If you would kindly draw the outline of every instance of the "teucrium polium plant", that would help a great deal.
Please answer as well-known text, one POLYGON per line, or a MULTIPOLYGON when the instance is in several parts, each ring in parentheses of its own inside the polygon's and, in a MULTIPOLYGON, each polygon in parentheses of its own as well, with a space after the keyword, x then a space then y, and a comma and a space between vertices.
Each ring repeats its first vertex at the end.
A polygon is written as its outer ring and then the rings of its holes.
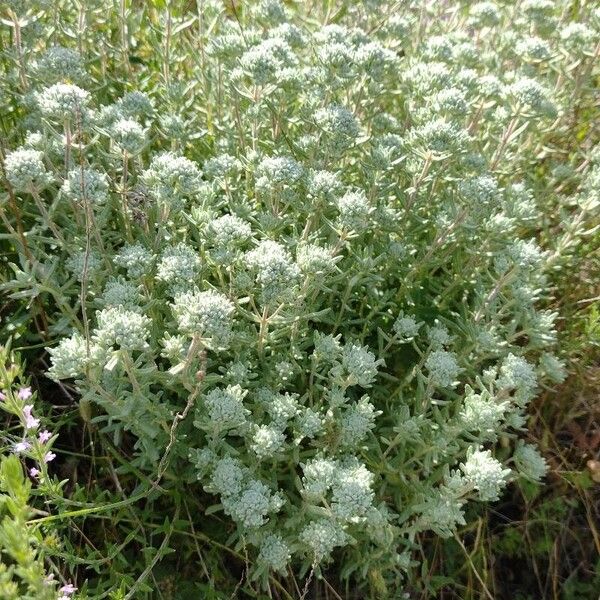
MULTIPOLYGON (((303 16, 303 6, 267 0, 238 7, 235 16, 219 2, 206 2, 189 38, 184 15, 175 18, 169 49, 182 59, 164 63, 156 77, 137 77, 141 66, 131 62, 118 87, 102 79, 106 65, 93 55, 80 55, 73 40, 43 48, 25 36, 15 60, 22 130, 3 160, 8 197, 27 204, 31 215, 27 240, 14 231, 22 257, 14 287, 51 295, 59 315, 51 326, 49 378, 74 382, 82 402, 93 407, 94 419, 142 476, 205 498, 228 529, 223 544, 250 557, 250 578, 266 584, 273 573, 311 576, 335 559, 346 577, 378 573, 382 581, 397 582, 407 573, 424 532, 449 537, 469 519, 469 505, 497 500, 516 477, 540 482, 548 467, 536 448, 525 441, 528 406, 541 387, 565 378, 556 336, 557 315, 546 308, 552 294, 547 274, 565 267, 586 215, 598 208, 598 159, 571 173, 559 156, 546 157, 545 136, 569 125, 570 111, 591 68, 600 37, 598 16, 569 24, 561 20, 563 2, 452 2, 452 18, 440 18, 441 3, 408 2, 392 14, 387 2, 349 3, 333 22, 303 16), (535 237, 546 199, 533 174, 544 159, 590 183, 559 199, 566 224, 552 248, 535 237), (184 48, 193 39, 202 46, 201 65, 187 70, 184 48), (575 60, 582 76, 566 76, 575 60)), ((9 12, 19 20, 19 5, 9 12)))

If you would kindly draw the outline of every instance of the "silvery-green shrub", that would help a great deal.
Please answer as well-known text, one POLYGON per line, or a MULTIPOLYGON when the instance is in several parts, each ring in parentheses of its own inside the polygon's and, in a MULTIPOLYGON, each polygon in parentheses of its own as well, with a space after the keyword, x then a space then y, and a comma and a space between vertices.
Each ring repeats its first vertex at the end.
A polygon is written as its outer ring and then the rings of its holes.
MULTIPOLYGON (((56 239, 40 214, 30 248, 39 264, 53 263, 52 281, 61 294, 48 375, 55 380, 72 379, 83 399, 97 407, 96 422, 119 441, 132 439, 135 468, 151 473, 164 456, 182 488, 209 495, 231 527, 228 545, 250 552, 256 577, 297 567, 303 575, 332 560, 400 576, 423 531, 447 537, 467 521, 469 503, 496 501, 513 478, 541 480, 548 466, 533 446, 524 443, 528 406, 542 387, 565 377, 556 335, 557 314, 547 309, 552 293, 548 274, 565 267, 586 213, 598 207, 598 160, 584 164, 585 185, 552 201, 563 206, 564 229, 554 247, 545 247, 535 232, 549 201, 536 179, 548 136, 567 125, 577 83, 568 76, 570 60, 581 60, 585 74, 599 38, 598 23, 562 23, 562 2, 455 2, 456 19, 439 19, 442 3, 409 2, 384 21, 353 5, 331 25, 301 18, 303 9, 268 0, 242 13, 243 34, 226 11, 215 10, 202 73, 173 69, 194 93, 174 107, 174 82, 116 95, 81 76, 82 62, 74 50, 57 46, 37 56, 28 73, 34 92, 26 106, 30 128, 3 161, 9 189, 27 204, 32 194, 42 194, 64 239, 56 239), (192 412, 172 430, 175 414, 192 412)), ((33 269, 33 282, 45 275, 33 269)))

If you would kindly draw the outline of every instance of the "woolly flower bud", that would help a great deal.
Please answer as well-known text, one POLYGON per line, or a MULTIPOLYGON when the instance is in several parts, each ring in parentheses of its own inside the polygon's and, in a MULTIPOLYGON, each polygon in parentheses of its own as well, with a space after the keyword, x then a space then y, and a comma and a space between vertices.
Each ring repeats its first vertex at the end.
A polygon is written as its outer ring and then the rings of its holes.
POLYGON ((450 335, 446 326, 442 324, 436 319, 434 325, 429 328, 427 334, 429 342, 434 349, 439 349, 449 345, 454 338, 450 335))
POLYGON ((386 20, 382 29, 390 36, 397 38, 394 41, 402 42, 410 36, 411 28, 411 19, 406 15, 402 14, 391 14, 386 20))
POLYGON ((171 139, 176 138, 185 139, 189 133, 186 129, 186 123, 181 116, 174 114, 167 114, 160 115, 159 119, 160 127, 166 138, 171 139))
POLYGON ((172 307, 180 332, 188 334, 201 334, 203 338, 210 338, 214 346, 222 346, 228 343, 231 333, 231 320, 234 310, 234 305, 225 295, 212 290, 201 292, 187 292, 176 295, 172 307))
MULTIPOLYGON (((405 142, 404 138, 396 134, 390 133, 385 133, 378 138, 374 138, 371 153, 371 159, 376 170, 386 170, 391 168, 401 160, 405 142)), ((389 207, 380 207, 380 210, 393 210, 389 207)))
POLYGON ((259 21, 263 21, 270 25, 274 25, 280 23, 284 23, 289 18, 284 4, 279 0, 261 0, 252 7, 253 14, 259 21))
POLYGON ((321 80, 325 81, 339 79, 349 79, 355 73, 354 64, 354 49, 349 41, 330 41, 325 43, 317 48, 318 62, 322 66, 321 70, 317 71, 321 80))
POLYGON ((25 138, 24 145, 25 148, 37 150, 43 150, 46 145, 46 140, 44 136, 41 132, 37 131, 28 131, 25 138))
POLYGON ((451 154, 463 151, 469 140, 469 134, 463 129, 453 122, 449 122, 443 119, 437 119, 426 123, 421 127, 411 130, 408 137, 409 141, 423 148, 423 150, 442 154, 451 154))
POLYGON ((546 474, 548 470, 548 465, 535 446, 519 442, 515 451, 513 458, 519 474, 528 479, 535 482, 539 482, 546 474))
POLYGON ((543 268, 543 264, 546 258, 547 254, 540 248, 535 239, 525 240, 520 240, 515 241, 509 248, 509 255, 516 264, 523 269, 532 271, 536 270, 538 271, 543 268))
POLYGON ((216 464, 210 480, 209 491, 217 493, 224 497, 235 496, 242 492, 242 487, 246 472, 245 468, 239 460, 230 457, 226 457, 218 460, 216 464))
POLYGON ((506 196, 505 203, 503 208, 505 213, 511 218, 521 222, 533 221, 539 214, 537 209, 532 190, 528 188, 522 183, 516 183, 509 185, 506 189, 506 196))
POLYGON ((482 27, 492 27, 496 25, 500 22, 500 12, 498 7, 495 3, 486 1, 484 2, 479 2, 471 6, 469 10, 469 24, 482 27))
POLYGON ((440 387, 454 387, 457 377, 461 371, 456 359, 456 354, 442 350, 434 350, 425 361, 425 365, 429 371, 429 378, 434 384, 440 387))
POLYGON ((26 192, 32 189, 39 191, 46 187, 52 179, 43 162, 43 152, 35 150, 22 148, 7 154, 4 163, 5 170, 7 179, 16 192, 26 192))
POLYGON ((551 112, 552 106, 548 99, 548 92, 538 81, 525 77, 518 80, 510 86, 509 91, 512 96, 520 103, 537 112, 551 112))
POLYGON ((349 191, 336 202, 339 213, 338 219, 341 226, 345 229, 361 232, 368 228, 369 224, 369 216, 374 211, 363 190, 349 191))
POLYGON ((524 0, 521 7, 524 13, 535 20, 551 16, 554 12, 556 8, 555 2, 551 0, 524 0))
POLYGON ((307 186, 309 194, 316 198, 320 198, 333 199, 341 190, 342 184, 337 173, 323 170, 314 170, 309 173, 308 177, 307 186))
POLYGON ((306 408, 301 411, 296 420, 296 429, 301 438, 306 437, 312 439, 321 433, 323 429, 323 419, 319 413, 309 408, 306 408))
POLYGON ((306 43, 306 37, 300 28, 288 22, 283 22, 282 24, 268 30, 269 37, 282 39, 293 48, 300 48, 306 43))
POLYGON ((264 190, 271 190, 284 185, 292 185, 302 178, 304 172, 302 165, 293 159, 285 156, 266 157, 261 161, 256 168, 257 188, 264 190))
POLYGON ((486 74, 479 77, 477 89, 479 94, 483 96, 500 96, 503 89, 503 84, 498 77, 492 74, 486 74))
POLYGON ((105 306, 122 306, 128 310, 139 311, 140 294, 138 288, 135 284, 119 279, 113 279, 106 284, 101 300, 105 306))
POLYGON ((77 51, 60 46, 54 46, 45 51, 43 55, 37 61, 35 67, 36 77, 40 78, 44 81, 53 83, 68 80, 77 81, 82 79, 85 75, 82 57, 77 51))
POLYGON ((97 314, 98 324, 93 336, 94 341, 102 348, 118 347, 127 351, 144 350, 148 348, 147 339, 149 335, 150 319, 146 316, 119 306, 104 309, 97 314))
POLYGON ((284 384, 292 379, 294 375, 295 369, 293 364, 287 361, 281 361, 275 364, 275 370, 279 379, 282 384, 284 384))
POLYGON ((341 334, 339 334, 335 337, 329 334, 324 334, 318 331, 315 331, 314 336, 314 349, 311 357, 318 362, 316 363, 325 363, 330 364, 341 354, 342 346, 340 342, 341 334))
POLYGON ((454 43, 445 35, 439 35, 435 36, 432 36, 426 40, 423 50, 423 55, 427 60, 445 62, 449 63, 455 57, 454 52, 454 43))
POLYGON ((211 179, 223 179, 235 177, 238 174, 242 167, 240 161, 235 157, 225 153, 223 153, 206 161, 203 166, 204 171, 206 176, 211 179))
POLYGON ((396 54, 391 50, 387 49, 378 42, 371 41, 360 45, 356 50, 354 54, 354 61, 372 78, 377 80, 383 76, 396 64, 397 60, 396 54))
POLYGON ((358 124, 353 114, 345 107, 338 105, 331 105, 325 108, 317 110, 313 116, 318 127, 323 130, 326 135, 325 140, 328 148, 335 153, 339 153, 345 151, 354 143, 360 132, 358 124))
POLYGON ((123 115, 129 118, 138 118, 152 115, 154 108, 151 100, 147 94, 139 91, 133 91, 127 93, 118 101, 118 105, 123 115))
POLYGON ((39 108, 43 116, 63 121, 75 119, 75 123, 83 116, 90 99, 90 93, 84 90, 75 85, 59 83, 51 86, 36 95, 36 100, 39 108))
POLYGON ((272 425, 262 425, 257 428, 252 438, 250 446, 259 459, 270 458, 279 451, 280 451, 285 442, 285 436, 278 426, 272 425))
POLYGON ((238 427, 242 425, 246 422, 246 416, 251 413, 243 406, 243 400, 247 393, 247 390, 243 390, 239 385, 230 385, 223 389, 212 389, 206 396, 204 401, 211 423, 221 429, 229 429, 238 427))
POLYGON ((351 31, 343 25, 331 24, 322 27, 315 32, 314 36, 317 41, 321 43, 334 42, 342 42, 346 40, 350 40, 351 35, 351 31))
POLYGON ((190 341, 187 336, 179 335, 172 336, 167 331, 164 336, 160 341, 163 348, 160 355, 166 358, 175 366, 184 360, 190 347, 190 341))
POLYGON ((409 315, 405 315, 401 310, 393 325, 393 330, 401 342, 409 342, 417 336, 420 328, 423 324, 422 322, 417 323, 416 319, 409 315))
POLYGON ((125 268, 129 277, 136 279, 148 274, 152 268, 154 261, 154 257, 151 252, 137 242, 136 244, 126 245, 121 248, 119 252, 115 255, 113 260, 116 265, 125 268))
POLYGON ((374 492, 370 489, 373 482, 373 475, 364 465, 352 460, 351 463, 340 470, 336 475, 332 488, 332 512, 343 521, 358 522, 372 506, 374 492))
POLYGON ((266 565, 271 569, 284 573, 291 557, 291 552, 289 547, 280 535, 276 534, 270 534, 265 537, 261 543, 258 558, 258 562, 266 565))
POLYGON ((312 244, 305 243, 298 246, 297 251, 297 263, 303 273, 313 276, 325 275, 335 271, 336 258, 331 255, 331 250, 312 244))
POLYGON ((565 44, 568 47, 579 52, 586 46, 592 42, 596 36, 593 30, 588 27, 583 23, 571 22, 562 29, 560 33, 561 39, 565 44))
POLYGON ((404 78, 406 82, 416 89, 416 91, 424 95, 429 94, 452 85, 453 81, 448 68, 445 64, 438 62, 419 62, 411 66, 404 74, 404 78))
POLYGON ((264 303, 268 304, 283 297, 288 297, 300 274, 298 266, 294 263, 286 249, 279 243, 269 240, 264 240, 253 250, 245 254, 248 267, 256 271, 256 281, 259 285, 264 303))
POLYGON ((221 27, 221 34, 211 36, 207 45, 207 54, 212 57, 219 58, 222 60, 238 60, 239 56, 245 52, 247 48, 247 38, 240 35, 239 29, 237 29, 225 19, 221 27))
POLYGON ((306 463, 301 465, 303 470, 303 476, 302 480, 303 486, 303 493, 310 499, 319 500, 325 497, 332 485, 334 481, 338 467, 338 461, 320 457, 308 460, 306 463))
POLYGON ((250 225, 246 221, 235 215, 227 214, 214 220, 210 223, 210 227, 212 234, 211 240, 216 247, 233 247, 241 245, 251 237, 252 233, 250 225))
POLYGON ((296 394, 286 393, 282 394, 270 394, 265 404, 266 404, 265 409, 271 417, 276 425, 280 426, 283 429, 288 421, 296 416, 299 410, 298 402, 298 398, 296 394))
POLYGON ((176 287, 180 286, 189 287, 196 277, 200 268, 200 259, 197 253, 193 248, 182 242, 174 246, 165 249, 160 258, 157 268, 156 278, 172 287, 176 287))
POLYGON ((499 389, 515 390, 515 398, 519 404, 523 404, 532 399, 537 388, 537 379, 535 371, 532 365, 523 358, 510 353, 503 361, 500 370, 500 376, 497 383, 499 389))
POLYGON ((189 458, 198 471, 198 479, 202 478, 208 470, 216 466, 217 460, 217 456, 214 451, 207 447, 199 449, 192 448, 189 453, 189 458))
POLYGON ((97 125, 108 130, 118 121, 124 118, 124 116, 118 103, 113 103, 115 104, 105 105, 100 107, 95 116, 95 121, 97 125))
POLYGON ((467 458, 466 462, 460 465, 466 480, 479 492, 479 499, 482 501, 491 501, 498 500, 500 493, 506 485, 506 478, 510 473, 510 469, 503 469, 501 463, 491 456, 491 452, 488 450, 483 451, 471 449, 467 453, 467 458))
POLYGON ((70 170, 61 188, 61 192, 68 198, 81 202, 88 201, 94 205, 101 205, 105 203, 108 197, 108 181, 105 174, 93 169, 83 168, 85 169, 77 168, 70 170))
POLYGON ((252 372, 251 365, 240 361, 234 361, 227 366, 225 372, 225 381, 230 382, 235 382, 243 385, 251 381, 251 380, 257 376, 252 372))
POLYGON ((313 556, 315 562, 318 563, 328 558, 335 547, 342 546, 348 543, 349 539, 342 526, 334 521, 323 519, 311 522, 300 532, 299 539, 308 546, 313 556))
POLYGON ((201 182, 201 174, 196 163, 182 156, 167 152, 153 158, 148 169, 142 173, 142 179, 145 184, 158 200, 170 203, 174 209, 180 209, 183 205, 182 198, 195 194, 199 189, 201 182))
POLYGON ((360 400, 345 411, 340 422, 340 443, 347 448, 356 448, 358 444, 362 442, 375 425, 375 419, 382 411, 376 411, 368 396, 363 396, 360 400))
POLYGON ((296 67, 297 60, 291 48, 282 38, 269 38, 250 48, 241 56, 240 63, 242 68, 258 86, 270 83, 283 83, 287 80, 293 80, 298 74, 296 67))
POLYGON ((443 111, 455 116, 464 115, 467 111, 468 107, 465 92, 457 88, 444 88, 436 94, 433 100, 433 104, 438 111, 443 111))
POLYGON ((469 202, 475 205, 491 205, 498 196, 498 185, 495 179, 489 175, 483 175, 474 177, 461 182, 459 186, 459 190, 462 196, 469 202))
POLYGON ((88 359, 88 350, 86 341, 84 337, 77 333, 68 338, 63 338, 55 348, 49 348, 48 351, 51 357, 52 365, 48 372, 49 376, 56 381, 63 379, 71 379, 79 376, 84 372, 88 359))
POLYGON ((271 512, 278 509, 274 502, 269 488, 264 484, 257 480, 253 480, 246 485, 239 497, 235 498, 225 498, 223 504, 225 511, 236 521, 245 527, 250 528, 257 528, 263 525, 267 520, 267 515, 271 512))
POLYGON ((359 385, 362 387, 370 387, 377 375, 377 368, 385 362, 381 359, 377 360, 372 352, 367 348, 354 343, 350 343, 343 348, 340 365, 332 371, 335 377, 347 376, 346 385, 359 385))
POLYGON ((529 60, 538 61, 548 60, 551 56, 550 48, 546 42, 538 37, 532 36, 519 41, 515 47, 515 51, 517 55, 529 60))
POLYGON ((118 147, 131 155, 136 155, 142 150, 146 142, 146 131, 136 120, 128 119, 121 119, 114 123, 110 128, 110 135, 118 147))
POLYGON ((466 386, 466 394, 459 418, 463 426, 470 431, 478 431, 493 436, 498 429, 501 421, 508 407, 508 402, 498 402, 486 392, 479 394, 475 394, 471 387, 466 386))
POLYGON ((93 251, 88 252, 82 250, 73 254, 67 259, 66 266, 69 271, 72 272, 79 281, 83 280, 84 275, 88 278, 96 273, 100 268, 102 264, 102 261, 99 255, 93 251))

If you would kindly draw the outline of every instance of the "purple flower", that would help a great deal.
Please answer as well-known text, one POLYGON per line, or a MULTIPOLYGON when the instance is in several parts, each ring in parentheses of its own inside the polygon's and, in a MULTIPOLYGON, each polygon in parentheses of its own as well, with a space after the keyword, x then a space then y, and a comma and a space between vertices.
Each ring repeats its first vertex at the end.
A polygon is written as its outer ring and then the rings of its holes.
POLYGON ((32 467, 29 471, 29 475, 34 478, 37 478, 40 473, 40 470, 34 467, 32 467))
POLYGON ((17 394, 19 399, 23 400, 27 400, 32 396, 32 392, 30 387, 25 387, 27 388, 21 388, 17 394))
POLYGON ((31 444, 27 441, 24 440, 15 444, 14 448, 14 452, 17 453, 21 453, 26 451, 30 449, 31 448, 31 444))
POLYGON ((43 444, 47 441, 52 437, 52 433, 46 430, 44 430, 38 434, 38 439, 41 444, 43 444))
POLYGON ((38 427, 40 421, 32 416, 33 405, 25 405, 23 409, 23 414, 25 418, 25 429, 34 429, 38 427))
POLYGON ((58 590, 61 594, 58 599, 59 600, 70 600, 71 596, 77 589, 76 587, 71 584, 67 584, 58 590))
POLYGON ((50 451, 44 455, 44 462, 46 463, 50 462, 56 458, 56 454, 50 451))
POLYGON ((67 584, 59 589, 59 592, 64 594, 69 595, 73 594, 77 589, 76 587, 71 584, 67 584))

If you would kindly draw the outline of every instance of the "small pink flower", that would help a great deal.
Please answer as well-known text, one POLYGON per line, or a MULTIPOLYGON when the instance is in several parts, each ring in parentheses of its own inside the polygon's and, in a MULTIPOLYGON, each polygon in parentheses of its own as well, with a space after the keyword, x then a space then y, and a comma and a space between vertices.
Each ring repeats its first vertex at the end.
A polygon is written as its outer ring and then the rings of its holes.
POLYGON ((59 592, 64 594, 66 595, 70 595, 74 593, 77 589, 76 587, 69 583, 59 589, 59 592))
POLYGON ((39 476, 40 472, 40 470, 34 467, 32 467, 29 471, 29 475, 34 478, 36 478, 39 476))
POLYGON ((46 430, 44 430, 38 434, 38 439, 41 444, 43 444, 47 441, 52 437, 52 433, 46 430))
POLYGON ((17 453, 21 453, 26 451, 30 449, 31 448, 31 444, 27 441, 22 441, 17 443, 16 443, 14 447, 14 452, 17 453))
POLYGON ((5 401, 6 399, 6 395, 2 392, 0 392, 0 401, 5 401))
POLYGON ((23 414, 25 418, 25 429, 34 429, 38 427, 40 421, 32 416, 33 405, 25 405, 23 409, 23 414))
POLYGON ((56 454, 50 451, 44 455, 44 462, 46 463, 50 462, 56 458, 56 454))
POLYGON ((25 387, 27 388, 21 388, 17 394, 19 399, 23 400, 27 400, 32 396, 32 392, 30 387, 25 387))

